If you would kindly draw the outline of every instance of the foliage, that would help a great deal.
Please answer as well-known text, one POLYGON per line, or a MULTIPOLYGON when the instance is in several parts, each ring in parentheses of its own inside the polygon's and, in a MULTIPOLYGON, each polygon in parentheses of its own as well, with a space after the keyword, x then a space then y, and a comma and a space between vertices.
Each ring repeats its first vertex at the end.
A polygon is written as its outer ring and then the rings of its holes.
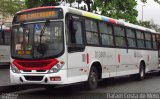
MULTIPOLYGON (((140 0, 144 3, 147 3, 147 0, 140 0)), ((153 0, 156 2, 159 4, 160 4, 160 1, 158 0, 153 0)))
POLYGON ((25 6, 26 4, 27 8, 31 8, 41 6, 52 6, 59 5, 59 2, 62 0, 25 0, 25 6))
MULTIPOLYGON (((92 0, 82 0, 87 4, 88 10, 89 12, 93 11, 91 9, 91 4, 93 3, 92 0)), ((96 3, 95 0, 94 2, 96 3)))
POLYGON ((24 3, 19 0, 0 0, 0 13, 5 17, 9 15, 14 15, 16 12, 25 8, 25 5, 23 4, 24 3))
MULTIPOLYGON (((160 27, 157 23, 156 25, 153 20, 149 20, 151 21, 139 21, 138 24, 139 25, 149 28, 156 30, 158 32, 160 32, 160 27)), ((147 0, 140 0, 144 3, 147 3, 147 0)), ((158 0, 153 0, 156 2, 159 4, 160 4, 160 1, 158 0)))
MULTIPOLYGON (((25 0, 25 6, 26 4, 27 8, 31 8, 41 6, 55 6, 59 5, 62 1, 63 0, 25 0)), ((69 2, 70 4, 71 6, 71 3, 75 2, 75 0, 74 0, 66 0, 68 4, 69 2)))
POLYGON ((139 21, 138 24, 139 25, 149 28, 156 30, 158 32, 160 32, 160 26, 156 24, 155 24, 153 20, 149 21, 139 21))
MULTIPOLYGON (((29 0, 25 0, 25 3, 28 9, 29 8, 40 6, 48 6, 52 5, 55 6, 60 4, 61 2, 62 1, 66 1, 66 3, 69 3, 72 8, 72 3, 75 2, 79 2, 79 3, 83 1, 85 2, 88 7, 88 11, 92 11, 96 13, 117 19, 122 19, 128 22, 133 23, 137 23, 137 19, 136 18, 138 15, 138 11, 136 9, 137 4, 136 0, 29 0)), ((145 3, 148 1, 146 0, 140 0, 144 3, 145 3)), ((158 0, 154 0, 155 2, 159 2, 158 0)), ((83 9, 85 9, 84 7, 83 9)))
POLYGON ((100 14, 110 17, 118 19, 123 19, 127 21, 127 22, 136 23, 137 23, 136 17, 138 16, 138 12, 135 7, 136 7, 137 3, 135 0, 94 0, 93 8, 97 13, 97 9, 101 12, 100 14))

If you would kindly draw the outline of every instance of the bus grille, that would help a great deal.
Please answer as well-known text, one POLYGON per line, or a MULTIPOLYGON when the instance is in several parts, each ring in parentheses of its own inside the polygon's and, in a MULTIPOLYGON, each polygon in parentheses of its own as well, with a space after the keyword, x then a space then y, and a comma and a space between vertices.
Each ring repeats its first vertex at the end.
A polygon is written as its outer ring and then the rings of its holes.
POLYGON ((31 62, 27 61, 29 62, 18 62, 18 64, 24 67, 34 68, 37 67, 44 67, 48 65, 49 64, 51 63, 49 61, 43 62, 31 62))
POLYGON ((43 76, 24 76, 26 80, 31 81, 41 81, 43 78, 43 76))
POLYGON ((23 70, 23 72, 31 72, 31 70, 23 70))

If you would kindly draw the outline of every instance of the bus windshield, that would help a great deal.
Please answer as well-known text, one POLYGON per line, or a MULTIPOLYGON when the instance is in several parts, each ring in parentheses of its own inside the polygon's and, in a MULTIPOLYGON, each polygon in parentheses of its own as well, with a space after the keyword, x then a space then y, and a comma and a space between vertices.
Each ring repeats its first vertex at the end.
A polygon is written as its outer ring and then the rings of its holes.
POLYGON ((14 57, 26 59, 38 59, 43 58, 54 57, 60 54, 63 50, 63 22, 59 21, 47 21, 45 22, 33 23, 29 24, 25 24, 17 25, 13 26, 12 31, 13 34, 12 39, 12 56, 14 57))

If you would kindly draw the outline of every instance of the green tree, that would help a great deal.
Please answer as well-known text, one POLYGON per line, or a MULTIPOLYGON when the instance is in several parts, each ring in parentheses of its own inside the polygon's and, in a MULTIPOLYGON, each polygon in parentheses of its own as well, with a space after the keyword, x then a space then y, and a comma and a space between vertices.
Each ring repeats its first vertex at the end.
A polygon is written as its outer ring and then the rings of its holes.
POLYGON ((149 20, 151 21, 139 21, 138 24, 139 25, 149 28, 156 30, 158 32, 160 32, 160 26, 156 24, 155 24, 153 20, 149 20))
POLYGON ((110 17, 118 19, 123 19, 127 21, 127 22, 136 23, 137 23, 136 17, 138 16, 138 12, 135 7, 137 6, 137 2, 134 0, 94 0, 93 9, 93 10, 97 12, 97 9, 99 13, 100 11, 100 14, 110 17))
MULTIPOLYGON (((61 0, 25 0, 25 6, 26 4, 27 8, 31 8, 41 6, 56 6, 60 4, 61 2, 61 0)), ((70 4, 76 1, 74 0, 66 0, 68 4, 69 2, 70 6, 72 5, 70 4)))
MULTIPOLYGON (((140 0, 144 3, 147 3, 147 0, 140 0)), ((160 1, 158 0, 153 0, 156 2, 160 4, 160 1)))
POLYGON ((68 0, 68 2, 70 5, 71 8, 73 6, 71 4, 76 1, 74 0, 68 0))
POLYGON ((41 6, 55 6, 60 4, 58 3, 62 0, 25 0, 25 6, 26 4, 27 8, 31 8, 41 6))
POLYGON ((4 17, 9 15, 13 15, 18 11, 24 9, 25 7, 24 3, 20 0, 0 0, 0 12, 4 17))
POLYGON ((92 0, 83 0, 87 5, 88 8, 88 12, 91 12, 92 11, 91 6, 92 2, 93 4, 92 0))

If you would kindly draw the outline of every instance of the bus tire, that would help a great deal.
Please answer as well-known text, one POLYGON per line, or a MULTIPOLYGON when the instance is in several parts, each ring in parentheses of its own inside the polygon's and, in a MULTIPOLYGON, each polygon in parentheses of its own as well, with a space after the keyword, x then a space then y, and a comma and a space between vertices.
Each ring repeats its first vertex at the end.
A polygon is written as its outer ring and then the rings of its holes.
POLYGON ((143 80, 145 76, 145 64, 141 62, 140 64, 139 73, 137 75, 137 80, 143 80))
POLYGON ((85 84, 86 89, 88 90, 92 90, 97 88, 98 82, 98 75, 97 68, 94 66, 92 66, 90 70, 90 71, 89 75, 88 80, 85 84))

